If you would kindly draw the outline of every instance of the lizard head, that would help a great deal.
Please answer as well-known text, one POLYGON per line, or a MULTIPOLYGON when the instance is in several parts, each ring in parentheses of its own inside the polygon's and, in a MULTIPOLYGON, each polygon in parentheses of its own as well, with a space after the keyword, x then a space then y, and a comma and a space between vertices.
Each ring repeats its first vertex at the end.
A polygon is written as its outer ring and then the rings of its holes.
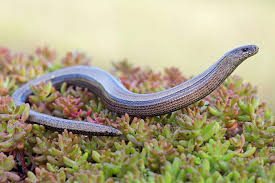
POLYGON ((258 51, 259 50, 258 46, 254 45, 244 45, 246 46, 242 46, 234 49, 225 54, 226 57, 230 58, 231 61, 232 59, 235 63, 232 64, 236 65, 234 64, 238 65, 244 61, 246 59, 256 54, 258 51))

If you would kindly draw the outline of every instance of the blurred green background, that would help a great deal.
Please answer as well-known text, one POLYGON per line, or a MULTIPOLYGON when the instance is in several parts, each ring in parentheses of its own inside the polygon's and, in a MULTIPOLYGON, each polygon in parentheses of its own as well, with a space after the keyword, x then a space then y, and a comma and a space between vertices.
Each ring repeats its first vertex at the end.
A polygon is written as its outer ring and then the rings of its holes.
POLYGON ((0 10, 0 45, 7 47, 15 51, 21 51, 32 52, 38 46, 48 46, 57 50, 59 58, 63 56, 68 51, 81 50, 92 56, 93 65, 108 70, 111 66, 110 62, 126 58, 134 64, 143 66, 148 65, 159 71, 168 66, 177 66, 187 76, 195 75, 205 70, 225 53, 235 47, 247 44, 257 44, 260 48, 259 53, 242 64, 234 73, 242 76, 245 80, 257 85, 260 94, 268 104, 275 109, 275 73, 274 69, 275 45, 275 2, 271 0, 234 0, 228 1, 214 0, 210 1, 196 0, 192 1, 182 0, 169 1, 165 0, 134 0, 130 1, 122 0, 111 1, 107 0, 96 1, 88 0, 77 1, 67 0, 49 0, 45 1, 29 0, 12 0, 8 1, 1 1, 0 10))

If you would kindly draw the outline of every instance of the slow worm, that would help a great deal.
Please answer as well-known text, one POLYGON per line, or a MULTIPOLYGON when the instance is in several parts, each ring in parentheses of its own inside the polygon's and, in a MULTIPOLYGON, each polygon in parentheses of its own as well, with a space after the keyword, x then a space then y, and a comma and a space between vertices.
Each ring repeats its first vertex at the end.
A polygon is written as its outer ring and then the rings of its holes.
MULTIPOLYGON (((258 47, 254 45, 247 45, 232 50, 227 53, 218 61, 204 72, 189 80, 179 85, 160 92, 149 94, 139 94, 128 91, 121 83, 120 81, 108 73, 100 69, 88 66, 75 66, 58 70, 35 79, 29 82, 16 90, 13 95, 16 105, 20 105, 28 100, 28 96, 33 93, 30 89, 30 85, 37 85, 43 82, 52 82, 54 86, 59 87, 63 82, 67 82, 68 84, 82 87, 86 87, 100 97, 103 102, 105 107, 112 111, 116 112, 120 114, 127 113, 130 115, 143 117, 148 116, 154 116, 169 113, 192 104, 208 95, 220 85, 244 60, 258 52, 258 47)), ((63 119, 40 113, 30 110, 29 121, 47 126, 56 130, 60 130, 67 129, 74 132, 88 135, 105 136, 112 136, 121 135, 120 131, 111 127, 86 122, 63 119)))

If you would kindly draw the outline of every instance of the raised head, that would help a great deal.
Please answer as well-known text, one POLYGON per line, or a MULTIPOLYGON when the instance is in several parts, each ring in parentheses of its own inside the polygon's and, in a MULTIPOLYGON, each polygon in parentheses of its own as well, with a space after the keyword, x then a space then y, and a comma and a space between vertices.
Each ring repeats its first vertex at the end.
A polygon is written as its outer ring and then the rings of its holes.
POLYGON ((259 49, 258 46, 254 45, 246 45, 234 49, 225 54, 225 58, 226 57, 235 62, 233 64, 237 66, 238 65, 244 61, 246 59, 254 55, 258 52, 259 49))

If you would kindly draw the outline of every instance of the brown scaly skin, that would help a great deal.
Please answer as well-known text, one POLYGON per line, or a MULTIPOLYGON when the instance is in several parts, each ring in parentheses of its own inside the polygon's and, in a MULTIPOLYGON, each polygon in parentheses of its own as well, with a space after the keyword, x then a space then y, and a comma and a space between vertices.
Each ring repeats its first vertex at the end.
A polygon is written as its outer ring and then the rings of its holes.
MULTIPOLYGON (((118 80, 108 73, 100 69, 88 66, 76 66, 58 70, 40 77, 27 83, 15 91, 12 96, 15 98, 15 103, 19 105, 25 102, 30 94, 31 94, 30 85, 37 85, 42 82, 52 82, 54 86, 60 86, 63 82, 67 82, 69 84, 88 88, 91 91, 97 94, 102 100, 105 106, 112 111, 119 113, 127 113, 130 115, 143 117, 148 116, 155 116, 172 112, 196 102, 208 95, 220 85, 242 62, 251 56, 255 55, 258 51, 258 47, 254 45, 247 45, 232 50, 225 54, 220 60, 210 67, 204 72, 195 77, 190 80, 172 88, 160 92, 149 94, 138 94, 128 91, 118 80)), ((120 131, 111 127, 102 125, 78 121, 69 120, 55 117, 40 113, 30 110, 29 121, 44 125, 57 130, 67 129, 74 132, 88 135, 105 136, 114 136, 121 135, 120 131)))

